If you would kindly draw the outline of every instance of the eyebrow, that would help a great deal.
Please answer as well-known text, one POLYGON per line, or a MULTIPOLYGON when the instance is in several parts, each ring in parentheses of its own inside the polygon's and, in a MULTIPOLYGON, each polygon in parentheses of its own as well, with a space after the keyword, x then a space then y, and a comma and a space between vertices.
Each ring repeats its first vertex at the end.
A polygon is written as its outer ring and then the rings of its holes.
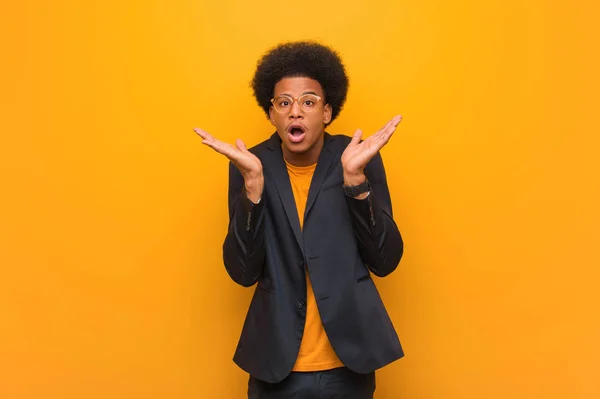
MULTIPOLYGON (((317 95, 318 97, 318 94, 316 92, 312 91, 306 91, 301 94, 301 95, 310 94, 317 95)), ((285 93, 283 94, 278 95, 281 96, 294 97, 290 94, 285 93)))

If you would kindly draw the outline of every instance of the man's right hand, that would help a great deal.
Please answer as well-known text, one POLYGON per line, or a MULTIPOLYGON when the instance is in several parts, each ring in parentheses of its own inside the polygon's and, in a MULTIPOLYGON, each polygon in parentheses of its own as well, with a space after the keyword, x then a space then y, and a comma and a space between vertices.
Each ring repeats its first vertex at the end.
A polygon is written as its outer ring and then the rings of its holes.
POLYGON ((254 203, 258 203, 261 198, 264 185, 264 179, 262 165, 260 161, 255 155, 248 151, 244 143, 239 139, 236 140, 236 146, 226 143, 215 138, 207 132, 196 127, 194 130, 202 139, 202 143, 206 145, 221 154, 225 155, 237 168, 243 176, 246 190, 248 198, 254 203))

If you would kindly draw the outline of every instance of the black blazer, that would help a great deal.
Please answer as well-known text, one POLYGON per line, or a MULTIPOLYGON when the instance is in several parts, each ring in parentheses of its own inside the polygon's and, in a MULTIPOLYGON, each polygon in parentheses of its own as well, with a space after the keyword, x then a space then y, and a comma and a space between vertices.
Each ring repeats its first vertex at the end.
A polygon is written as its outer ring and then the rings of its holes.
POLYGON ((245 321, 234 359, 239 366, 257 379, 272 383, 281 381, 289 374, 296 360, 304 328, 307 290, 304 274, 308 271, 325 331, 336 354, 346 367, 358 373, 368 373, 404 356, 402 347, 370 274, 384 277, 396 269, 403 252, 403 241, 392 216, 392 207, 381 156, 377 154, 365 168, 365 174, 371 185, 371 194, 364 200, 357 200, 344 195, 341 155, 351 138, 346 136, 325 134, 325 140, 310 187, 302 231, 288 174, 282 154, 280 137, 275 133, 267 140, 250 149, 262 162, 265 182, 261 201, 255 206, 246 196, 243 178, 238 170, 230 163, 229 200, 230 225, 223 247, 223 256, 226 269, 232 279, 243 286, 250 286, 258 282, 245 321))

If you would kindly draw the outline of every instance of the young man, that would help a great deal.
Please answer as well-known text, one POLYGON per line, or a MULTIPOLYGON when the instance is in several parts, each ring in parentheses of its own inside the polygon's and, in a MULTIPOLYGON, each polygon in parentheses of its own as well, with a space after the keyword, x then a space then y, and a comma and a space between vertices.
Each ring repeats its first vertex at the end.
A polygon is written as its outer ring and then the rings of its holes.
POLYGON ((375 370, 403 356, 401 345, 370 274, 384 277, 396 269, 403 252, 403 241, 392 216, 391 200, 379 151, 389 140, 401 119, 398 115, 376 133, 362 142, 360 129, 351 138, 343 135, 330 135, 324 130, 338 115, 346 99, 348 80, 341 59, 332 49, 314 42, 293 42, 277 46, 264 55, 258 64, 252 84, 256 99, 277 131, 269 139, 248 150, 239 138, 234 146, 220 141, 201 129, 195 129, 204 144, 230 159, 229 203, 230 225, 223 247, 223 256, 226 270, 234 281, 245 287, 258 283, 248 311, 234 359, 239 366, 250 374, 248 398, 345 398, 372 398, 375 387, 375 370))

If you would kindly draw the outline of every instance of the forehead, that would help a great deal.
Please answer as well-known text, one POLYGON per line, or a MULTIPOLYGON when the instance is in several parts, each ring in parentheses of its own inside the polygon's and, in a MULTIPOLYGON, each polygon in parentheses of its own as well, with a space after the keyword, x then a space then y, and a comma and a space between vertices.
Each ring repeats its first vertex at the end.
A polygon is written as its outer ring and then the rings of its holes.
POLYGON ((313 79, 306 77, 286 77, 277 82, 274 88, 274 96, 286 94, 293 96, 299 96, 307 92, 311 92, 321 96, 323 96, 323 90, 320 83, 313 79))

